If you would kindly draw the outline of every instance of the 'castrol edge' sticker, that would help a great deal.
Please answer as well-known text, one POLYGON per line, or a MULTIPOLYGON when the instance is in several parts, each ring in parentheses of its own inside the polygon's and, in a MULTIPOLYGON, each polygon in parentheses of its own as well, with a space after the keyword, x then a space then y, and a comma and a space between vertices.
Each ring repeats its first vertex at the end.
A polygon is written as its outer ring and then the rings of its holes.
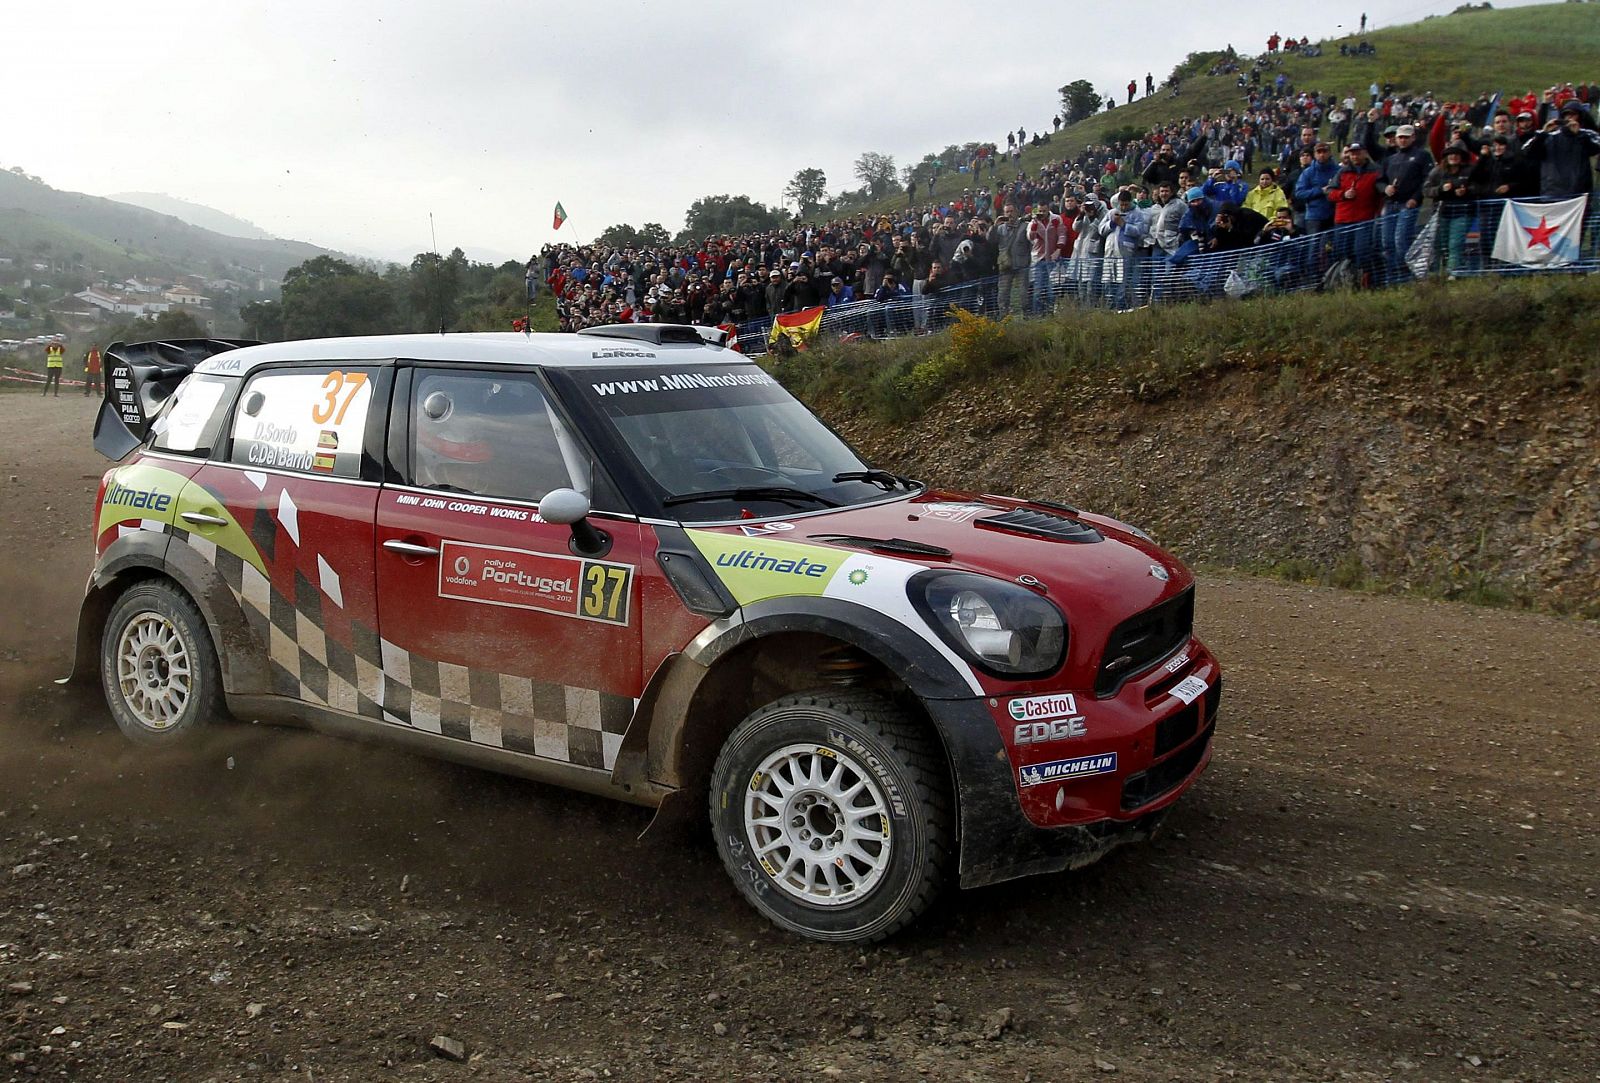
POLYGON ((624 625, 630 623, 632 566, 446 540, 441 549, 439 596, 456 600, 540 611, 579 619, 624 625))
POLYGON ((1073 693, 1059 693, 1013 698, 1008 702, 1008 712, 1015 721, 1041 721, 1079 714, 1073 693))

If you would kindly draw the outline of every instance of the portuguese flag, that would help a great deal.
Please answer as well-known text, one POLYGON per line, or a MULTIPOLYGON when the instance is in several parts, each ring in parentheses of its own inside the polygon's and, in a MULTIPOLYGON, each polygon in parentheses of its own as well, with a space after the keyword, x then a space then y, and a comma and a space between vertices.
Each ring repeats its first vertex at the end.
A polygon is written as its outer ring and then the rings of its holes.
POLYGON ((560 202, 557 202, 554 207, 553 222, 553 229, 558 231, 568 216, 560 202))
POLYGON ((781 336, 786 337, 796 349, 804 349, 808 340, 817 334, 824 311, 824 306, 816 306, 791 313, 780 314, 774 320, 769 337, 769 344, 775 344, 781 336))

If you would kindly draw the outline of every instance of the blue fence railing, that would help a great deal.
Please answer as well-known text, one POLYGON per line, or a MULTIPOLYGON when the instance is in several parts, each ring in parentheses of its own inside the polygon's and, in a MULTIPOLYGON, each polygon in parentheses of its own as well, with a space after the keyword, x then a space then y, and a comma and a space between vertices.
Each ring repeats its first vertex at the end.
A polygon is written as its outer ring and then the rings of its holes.
MULTIPOLYGON (((1560 266, 1533 269, 1493 259, 1491 254, 1507 200, 1490 200, 1446 206, 1438 213, 1384 216, 1372 221, 1337 227, 1280 242, 1219 253, 1197 253, 1175 263, 1162 256, 1077 256, 1009 273, 944 287, 935 295, 914 296, 885 303, 863 300, 826 309, 819 334, 892 337, 942 329, 949 323, 953 306, 990 317, 1041 315, 1071 307, 1123 309, 1209 298, 1259 296, 1349 286, 1372 288, 1404 285, 1431 276, 1515 275, 1600 272, 1600 196, 1591 195, 1585 211, 1578 259, 1560 266)), ((766 353, 773 318, 766 317, 738 325, 739 346, 747 354, 766 353)))

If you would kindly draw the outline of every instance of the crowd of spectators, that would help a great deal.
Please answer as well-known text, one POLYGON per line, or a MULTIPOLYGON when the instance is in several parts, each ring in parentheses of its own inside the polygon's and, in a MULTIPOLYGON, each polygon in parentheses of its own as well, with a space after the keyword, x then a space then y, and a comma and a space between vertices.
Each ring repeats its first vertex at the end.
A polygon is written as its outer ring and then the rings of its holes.
MULTIPOLYGON (((1600 142, 1592 115, 1600 85, 1568 83, 1520 98, 1447 101, 1373 84, 1364 99, 1296 88, 1280 73, 1268 79, 1273 49, 1242 78, 1241 105, 1220 114, 1185 118, 1121 142, 1087 146, 1030 174, 1012 170, 1027 132, 1008 133, 1005 152, 988 143, 961 166, 947 198, 914 199, 900 212, 843 217, 752 234, 641 248, 549 245, 529 267, 556 293, 563 329, 631 320, 741 326, 780 313, 873 300, 907 314, 902 323, 881 319, 862 324, 866 333, 925 330, 953 290, 983 280, 977 304, 1001 312, 1041 309, 1067 288, 1083 299, 1131 307, 1160 288, 1145 280, 1151 267, 1179 268, 1194 255, 1268 245, 1356 223, 1376 222, 1370 230, 1338 230, 1328 260, 1350 260, 1371 282, 1399 279, 1425 203, 1447 210, 1476 200, 1589 193, 1600 142)), ((1465 258, 1466 214, 1447 218, 1440 247, 1451 271, 1465 258)))

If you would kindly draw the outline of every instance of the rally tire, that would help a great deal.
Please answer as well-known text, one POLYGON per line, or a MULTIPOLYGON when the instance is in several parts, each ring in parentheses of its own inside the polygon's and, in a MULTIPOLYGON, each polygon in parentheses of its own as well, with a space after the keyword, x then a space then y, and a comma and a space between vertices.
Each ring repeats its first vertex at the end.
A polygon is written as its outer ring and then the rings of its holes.
POLYGON ((120 597, 107 618, 102 635, 100 665, 103 689, 112 715, 122 733, 136 743, 154 746, 171 746, 187 740, 223 712, 221 677, 215 648, 202 615, 188 596, 167 581, 150 581, 135 585, 120 597))
POLYGON ((954 855, 949 771, 937 738, 887 699, 867 693, 823 691, 789 695, 755 711, 736 727, 722 748, 712 774, 709 799, 714 840, 727 872, 746 899, 775 925, 804 937, 827 942, 872 942, 891 936, 916 919, 946 885, 954 855))

